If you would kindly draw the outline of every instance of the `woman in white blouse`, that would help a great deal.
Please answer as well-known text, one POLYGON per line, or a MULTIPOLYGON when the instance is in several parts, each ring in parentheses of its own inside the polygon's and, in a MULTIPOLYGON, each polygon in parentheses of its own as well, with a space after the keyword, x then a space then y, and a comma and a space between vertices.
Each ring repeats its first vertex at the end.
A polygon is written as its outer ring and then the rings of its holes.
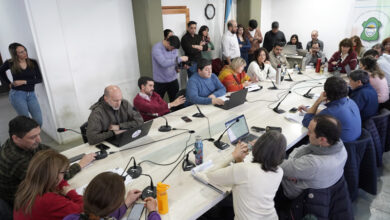
POLYGON ((282 163, 285 156, 286 142, 284 135, 276 131, 269 131, 262 135, 255 143, 252 150, 253 160, 250 162, 242 162, 248 153, 248 148, 247 144, 239 142, 232 154, 216 163, 214 169, 206 173, 207 178, 211 183, 222 186, 227 186, 232 187, 233 199, 233 204, 235 216, 235 220, 245 220, 260 219, 264 220, 273 219, 278 219, 276 211, 274 207, 274 198, 283 177, 283 170, 278 166, 282 163), (236 161, 231 166, 226 166, 232 161, 236 161))
POLYGON ((266 49, 262 47, 258 49, 254 52, 255 60, 251 62, 248 68, 247 73, 247 74, 254 82, 267 80, 266 79, 267 77, 276 75, 276 70, 272 67, 270 62, 269 59, 269 55, 266 49))

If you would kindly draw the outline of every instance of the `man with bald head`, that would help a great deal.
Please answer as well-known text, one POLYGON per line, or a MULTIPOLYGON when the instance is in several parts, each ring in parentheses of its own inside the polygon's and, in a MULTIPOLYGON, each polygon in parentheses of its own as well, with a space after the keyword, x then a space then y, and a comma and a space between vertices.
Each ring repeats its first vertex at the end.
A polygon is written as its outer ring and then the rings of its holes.
POLYGON ((127 129, 141 126, 143 124, 143 120, 141 116, 138 112, 134 110, 130 103, 122 97, 122 93, 119 87, 114 85, 111 85, 106 87, 104 91, 104 95, 94 104, 90 107, 91 113, 88 119, 87 133, 86 133, 88 141, 90 145, 94 145, 123 132, 127 129))
POLYGON ((307 43, 306 49, 308 52, 312 48, 312 44, 315 42, 318 42, 320 49, 320 51, 323 51, 324 47, 324 45, 323 41, 319 40, 318 37, 318 32, 317 30, 313 30, 311 34, 311 38, 312 40, 307 43))

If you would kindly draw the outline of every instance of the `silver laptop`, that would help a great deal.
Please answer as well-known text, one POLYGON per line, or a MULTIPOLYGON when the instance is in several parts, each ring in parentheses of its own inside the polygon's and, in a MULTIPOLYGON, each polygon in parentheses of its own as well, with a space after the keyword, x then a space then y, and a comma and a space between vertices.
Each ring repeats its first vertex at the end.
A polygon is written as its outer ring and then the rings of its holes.
POLYGON ((249 133, 249 131, 247 123, 244 115, 241 115, 225 123, 226 128, 232 125, 227 131, 228 136, 231 143, 235 144, 239 141, 245 142, 247 143, 254 140, 258 138, 258 136, 253 135, 249 133), (236 123, 233 125, 231 124, 236 123))
POLYGON ((283 49, 283 53, 286 55, 295 55, 297 54, 297 50, 296 45, 290 45, 286 44, 283 49))

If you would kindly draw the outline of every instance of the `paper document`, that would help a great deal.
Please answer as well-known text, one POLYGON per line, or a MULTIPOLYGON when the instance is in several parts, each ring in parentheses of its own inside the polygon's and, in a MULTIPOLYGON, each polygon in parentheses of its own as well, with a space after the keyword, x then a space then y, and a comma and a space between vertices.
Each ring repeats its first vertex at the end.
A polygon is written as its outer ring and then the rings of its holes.
POLYGON ((302 123, 304 116, 302 113, 301 115, 299 111, 295 113, 289 113, 285 114, 285 118, 290 121, 296 122, 298 123, 302 123))
POLYGON ((251 84, 251 85, 244 87, 248 89, 248 92, 260 90, 261 89, 259 85, 257 84, 251 84))
POLYGON ((222 194, 228 192, 229 192, 232 190, 229 188, 213 184, 210 183, 207 178, 205 172, 214 166, 213 162, 210 160, 192 169, 191 172, 192 176, 198 181, 208 186, 214 190, 222 194))

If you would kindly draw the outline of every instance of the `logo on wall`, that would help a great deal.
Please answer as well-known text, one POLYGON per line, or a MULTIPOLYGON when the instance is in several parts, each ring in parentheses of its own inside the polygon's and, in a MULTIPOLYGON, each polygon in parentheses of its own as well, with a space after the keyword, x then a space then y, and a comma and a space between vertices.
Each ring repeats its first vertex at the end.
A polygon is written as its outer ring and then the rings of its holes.
POLYGON ((374 17, 370 17, 366 22, 365 20, 362 24, 363 28, 362 34, 361 32, 360 38, 365 41, 377 41, 379 38, 379 30, 382 25, 380 21, 374 17))

